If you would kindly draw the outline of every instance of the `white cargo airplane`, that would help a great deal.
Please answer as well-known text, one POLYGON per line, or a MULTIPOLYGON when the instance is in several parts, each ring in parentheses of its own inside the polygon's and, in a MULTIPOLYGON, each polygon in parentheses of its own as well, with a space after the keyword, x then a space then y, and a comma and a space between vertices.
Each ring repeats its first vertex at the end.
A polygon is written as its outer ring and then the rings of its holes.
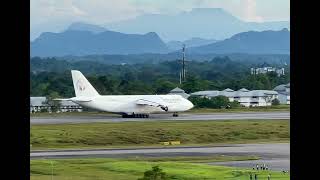
POLYGON ((84 76, 80 71, 75 70, 71 70, 74 88, 76 97, 68 98, 70 99, 54 99, 57 100, 66 100, 71 101, 80 105, 84 107, 120 114, 124 117, 143 118, 148 118, 150 113, 173 113, 173 116, 178 116, 178 112, 186 111, 192 108, 193 104, 188 100, 179 95, 100 95, 84 76))

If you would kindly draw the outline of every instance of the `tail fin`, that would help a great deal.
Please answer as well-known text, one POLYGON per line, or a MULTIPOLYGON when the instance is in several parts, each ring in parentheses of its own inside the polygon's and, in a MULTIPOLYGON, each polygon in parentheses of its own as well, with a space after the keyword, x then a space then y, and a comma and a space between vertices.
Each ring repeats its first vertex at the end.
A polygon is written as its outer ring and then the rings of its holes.
POLYGON ((89 97, 98 96, 99 94, 95 89, 89 82, 81 72, 76 70, 71 70, 72 77, 73 81, 74 88, 76 97, 82 96, 83 97, 89 97))

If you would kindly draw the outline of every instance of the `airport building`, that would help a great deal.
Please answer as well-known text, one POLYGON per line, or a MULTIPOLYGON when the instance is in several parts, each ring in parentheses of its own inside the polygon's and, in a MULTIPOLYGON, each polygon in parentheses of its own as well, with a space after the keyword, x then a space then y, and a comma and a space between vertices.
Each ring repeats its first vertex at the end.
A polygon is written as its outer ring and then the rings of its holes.
POLYGON ((278 76, 285 75, 285 71, 284 68, 280 68, 278 69, 274 67, 264 67, 260 68, 251 68, 251 74, 254 75, 261 74, 265 74, 269 72, 273 72, 277 73, 278 76))
POLYGON ((277 92, 278 92, 278 98, 280 102, 280 104, 290 104, 290 83, 286 84, 283 84, 276 86, 273 90, 277 92))
POLYGON ((244 88, 240 89, 237 91, 228 88, 222 91, 200 91, 192 93, 191 92, 191 96, 197 96, 201 97, 210 98, 218 96, 225 96, 229 98, 229 101, 234 102, 232 101, 237 101, 242 105, 246 107, 255 106, 269 106, 272 104, 272 100, 278 98, 278 94, 276 91, 266 90, 254 90, 250 91, 244 88))
POLYGON ((188 98, 190 95, 186 93, 185 92, 183 89, 177 87, 175 88, 168 93, 169 94, 173 94, 180 95, 186 99, 188 99, 188 98))
MULTIPOLYGON (((41 111, 52 112, 53 106, 50 106, 47 102, 47 98, 45 97, 30 97, 30 113, 41 112, 41 111)), ((70 112, 75 111, 80 112, 82 111, 82 107, 79 105, 70 101, 60 101, 60 104, 58 108, 57 106, 58 112, 70 112)))

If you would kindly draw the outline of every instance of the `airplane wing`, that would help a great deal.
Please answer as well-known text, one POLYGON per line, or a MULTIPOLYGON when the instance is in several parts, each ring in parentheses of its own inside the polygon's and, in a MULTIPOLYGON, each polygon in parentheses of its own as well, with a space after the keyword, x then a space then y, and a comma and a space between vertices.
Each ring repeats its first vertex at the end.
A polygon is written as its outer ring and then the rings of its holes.
POLYGON ((136 101, 136 104, 140 105, 144 105, 156 107, 160 107, 162 110, 167 111, 168 111, 168 107, 161 101, 163 100, 158 99, 160 100, 152 99, 140 99, 136 101))

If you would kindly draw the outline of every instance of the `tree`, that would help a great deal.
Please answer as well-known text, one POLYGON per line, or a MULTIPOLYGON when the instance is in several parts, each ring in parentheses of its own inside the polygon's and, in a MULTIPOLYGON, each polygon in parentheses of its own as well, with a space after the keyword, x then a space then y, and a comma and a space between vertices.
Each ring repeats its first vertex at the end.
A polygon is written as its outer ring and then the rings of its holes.
POLYGON ((176 85, 173 83, 169 81, 163 80, 160 80, 156 81, 156 86, 155 84, 156 88, 156 94, 166 94, 170 92, 171 89, 172 91, 173 87, 174 89, 176 85))
POLYGON ((205 89, 206 87, 204 88, 204 86, 209 86, 206 84, 205 83, 207 82, 202 82, 198 77, 191 75, 187 77, 187 81, 182 83, 182 89, 184 89, 186 93, 190 93, 198 91, 205 89))
POLYGON ((212 104, 212 108, 226 108, 227 106, 231 106, 229 105, 230 103, 229 98, 225 96, 217 96, 212 98, 211 97, 212 104))
POLYGON ((232 103, 230 102, 228 97, 222 96, 218 96, 210 98, 204 97, 190 97, 189 100, 196 106, 194 107, 203 108, 213 108, 217 109, 229 107, 234 107, 236 106, 236 102, 232 103))
POLYGON ((277 99, 273 99, 271 103, 273 104, 271 105, 280 105, 280 101, 276 98, 277 99))
POLYGON ((43 103, 46 105, 50 107, 51 107, 51 111, 56 113, 57 109, 58 111, 61 105, 60 101, 57 101, 53 99, 60 97, 58 96, 60 95, 56 92, 52 92, 46 99, 47 100, 43 103))
POLYGON ((229 104, 231 108, 237 108, 241 106, 239 102, 237 101, 232 101, 234 102, 230 102, 229 104))
POLYGON ((163 170, 161 169, 157 166, 153 166, 152 169, 153 170, 148 170, 144 172, 144 177, 142 178, 137 179, 139 180, 164 180, 168 179, 165 172, 161 171, 163 170))

